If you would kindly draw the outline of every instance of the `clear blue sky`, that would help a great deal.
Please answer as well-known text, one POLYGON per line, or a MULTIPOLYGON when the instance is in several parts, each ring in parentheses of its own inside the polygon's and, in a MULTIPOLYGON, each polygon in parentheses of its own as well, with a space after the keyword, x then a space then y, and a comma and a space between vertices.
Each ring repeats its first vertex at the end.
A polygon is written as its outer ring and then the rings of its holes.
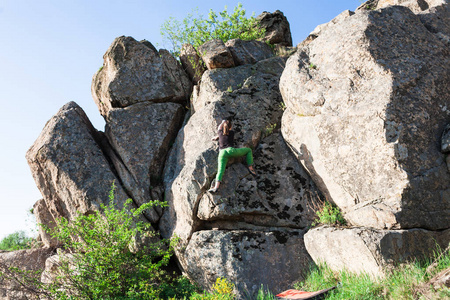
POLYGON ((55 0, 0 0, 0 196, 0 239, 8 234, 18 230, 27 230, 34 225, 27 213, 32 206, 41 196, 35 184, 25 158, 25 153, 38 136, 47 121, 61 106, 70 101, 75 101, 85 110, 91 121, 97 129, 103 130, 104 123, 91 96, 90 88, 92 76, 103 63, 102 56, 115 38, 122 35, 131 36, 138 40, 147 39, 159 48, 165 48, 160 36, 160 25, 171 16, 181 20, 197 6, 200 13, 206 16, 210 8, 221 12, 226 5, 230 11, 241 1, 249 16, 253 12, 257 15, 264 11, 273 12, 278 9, 284 13, 290 23, 294 44, 301 42, 317 25, 327 22, 346 9, 354 10, 362 2, 358 0, 243 0, 239 1, 139 0, 120 1, 116 0, 75 1, 55 0))

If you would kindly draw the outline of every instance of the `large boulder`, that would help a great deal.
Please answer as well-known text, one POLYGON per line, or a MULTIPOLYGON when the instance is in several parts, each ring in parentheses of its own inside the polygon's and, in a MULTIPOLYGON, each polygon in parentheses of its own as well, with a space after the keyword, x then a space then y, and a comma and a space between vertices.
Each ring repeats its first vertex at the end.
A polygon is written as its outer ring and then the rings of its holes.
MULTIPOLYGON (((219 268, 232 252, 219 252, 214 246, 206 251, 212 255, 206 265, 198 264, 201 253, 212 239, 227 248, 243 247, 227 237, 247 235, 252 231, 264 231, 261 235, 262 240, 269 239, 268 245, 275 243, 272 236, 278 231, 288 232, 304 228, 311 223, 313 211, 309 208, 318 200, 318 195, 309 177, 290 153, 277 130, 282 112, 281 97, 278 87, 279 79, 284 66, 284 59, 275 57, 250 65, 241 66, 231 69, 218 69, 205 72, 200 87, 202 103, 197 106, 194 113, 180 132, 168 158, 164 172, 165 195, 169 205, 159 224, 162 235, 167 238, 175 235, 181 239, 176 251, 178 260, 186 274, 208 288, 216 275, 239 280, 248 276, 249 271, 242 267, 237 268, 225 267, 219 271, 210 271, 212 267, 219 268), (212 141, 222 117, 233 116, 237 147, 248 146, 254 148, 255 167, 258 173, 256 178, 251 176, 245 166, 236 161, 230 162, 218 193, 214 196, 207 192, 217 171, 218 145, 212 141), (229 230, 245 230, 240 233, 227 234, 229 230), (208 279, 200 276, 210 272, 208 279), (230 83, 234 88, 227 88, 230 83)), ((275 274, 290 273, 280 278, 280 285, 285 286, 291 283, 292 278, 302 276, 299 270, 308 268, 309 260, 300 261, 298 266, 287 270, 261 253, 254 257, 250 255, 232 261, 242 266, 251 266, 255 272, 275 274)), ((288 247, 279 245, 270 246, 284 262, 297 260, 298 255, 302 256, 303 242, 299 236, 286 234, 288 247)), ((253 291, 254 286, 269 285, 274 278, 261 276, 246 279, 245 286, 253 291)), ((238 286, 240 293, 244 292, 244 286, 238 286)))
POLYGON ((157 51, 148 41, 139 42, 131 37, 123 36, 116 38, 104 55, 104 64, 94 76, 91 89, 93 97, 102 115, 106 116, 109 110, 116 107, 126 107, 135 103, 148 102, 183 102, 189 98, 192 86, 186 74, 181 66, 171 54, 166 50, 157 51))
MULTIPOLYGON (((166 156, 178 132, 184 117, 184 108, 178 103, 139 103, 123 108, 113 108, 107 113, 105 133, 112 148, 119 158, 113 160, 124 187, 139 206, 153 199, 150 191, 160 184, 166 156), (122 163, 124 168, 119 167, 122 163)), ((145 213, 152 223, 157 223, 161 211, 157 214, 145 213)), ((161 198, 152 200, 164 200, 161 198)))
POLYGON ((116 183, 116 204, 121 208, 128 196, 120 184, 120 181, 99 145, 99 136, 82 109, 74 102, 70 102, 65 105, 48 121, 40 135, 28 151, 26 157, 36 183, 45 201, 45 204, 52 217, 38 216, 41 220, 53 221, 61 217, 72 219, 80 213, 85 214, 100 210, 100 203, 107 204, 109 192, 113 183, 116 183))
POLYGON ((443 249, 450 243, 450 230, 446 230, 441 232, 419 229, 399 230, 384 230, 365 228, 345 228, 319 227, 308 231, 304 237, 306 249, 316 263, 325 263, 331 268, 336 271, 345 269, 355 273, 365 273, 375 276, 383 276, 386 270, 396 263, 410 262, 418 259, 422 259, 433 256, 438 246, 443 249))
POLYGON ((262 39, 272 44, 278 44, 289 47, 292 46, 292 38, 289 23, 287 19, 281 11, 278 10, 273 13, 264 12, 257 17, 258 22, 260 27, 265 30, 265 37, 262 39))
POLYGON ((337 204, 344 212, 347 219, 354 225, 378 228, 423 228, 433 230, 450 228, 450 174, 447 169, 444 155, 440 151, 440 138, 449 118, 450 80, 448 47, 422 23, 420 18, 405 7, 391 6, 383 9, 372 11, 360 11, 327 28, 313 41, 289 58, 280 81, 280 89, 287 107, 282 120, 282 133, 327 199, 337 204))
POLYGON ((18 278, 21 280, 26 279, 29 283, 33 280, 39 280, 40 276, 44 269, 47 258, 53 254, 54 250, 53 248, 39 248, 37 249, 31 249, 0 253, 0 299, 13 300, 40 299, 39 294, 34 291, 32 286, 23 286, 18 282, 14 280, 8 279, 9 271, 10 268, 16 268, 24 272, 29 272, 25 278, 18 278))
POLYGON ((194 233, 185 252, 185 258, 187 263, 192 266, 190 276, 203 286, 209 289, 218 277, 224 277, 236 284, 236 292, 239 299, 244 299, 256 294, 263 283, 265 288, 274 292, 292 288, 294 283, 304 278, 305 267, 313 262, 304 247, 303 238, 304 231, 298 230, 263 231, 253 230, 233 230, 229 231, 215 230, 202 230, 194 233))
POLYGON ((272 49, 270 47, 267 43, 260 41, 253 40, 251 41, 247 41, 239 39, 231 39, 226 42, 225 45, 230 51, 234 61, 235 66, 238 66, 248 64, 254 64, 259 61, 272 57, 273 55, 272 49))

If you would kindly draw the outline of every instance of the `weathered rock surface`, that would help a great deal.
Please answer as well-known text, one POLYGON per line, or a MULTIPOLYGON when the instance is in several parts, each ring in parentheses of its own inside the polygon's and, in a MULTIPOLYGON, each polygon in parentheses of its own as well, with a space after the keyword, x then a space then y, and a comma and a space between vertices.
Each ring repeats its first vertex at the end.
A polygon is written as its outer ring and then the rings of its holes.
POLYGON ((424 26, 420 19, 406 7, 392 6, 381 10, 362 11, 328 27, 318 37, 289 59, 280 81, 280 89, 287 107, 283 117, 282 128, 283 136, 292 147, 326 197, 337 204, 346 214, 346 218, 354 225, 378 228, 422 228, 434 230, 450 228, 450 174, 445 163, 445 158, 437 146, 450 114, 448 106, 450 96, 448 67, 450 58, 447 46, 424 26))
POLYGON ((450 22, 448 21, 450 18, 450 8, 448 4, 448 0, 436 0, 436 5, 432 6, 428 9, 419 13, 418 15, 421 21, 428 30, 432 33, 445 44, 450 45, 450 22))
POLYGON ((219 39, 214 39, 205 43, 198 48, 198 52, 199 52, 202 59, 205 63, 208 70, 220 68, 230 68, 235 66, 233 58, 231 53, 224 43, 219 39))
MULTIPOLYGON (((123 163, 124 167, 116 167, 124 187, 138 205, 142 205, 152 199, 151 190, 161 182, 162 171, 167 153, 177 134, 183 120, 184 114, 183 108, 180 104, 172 103, 139 103, 123 108, 114 108, 109 111, 106 120, 106 127, 105 132, 110 144, 119 157, 115 164, 123 163)), ((148 212, 147 216, 153 224, 158 221, 160 213, 156 215, 148 212)), ((164 200, 159 198, 154 200, 164 200)))
POLYGON ((65 105, 48 121, 40 135, 26 155, 27 160, 36 183, 44 199, 52 218, 48 219, 45 214, 37 216, 45 224, 49 224, 52 220, 63 217, 71 219, 79 213, 86 214, 100 209, 100 203, 107 204, 109 191, 113 182, 117 185, 115 201, 121 208, 128 196, 120 185, 120 181, 111 168, 96 140, 99 136, 82 109, 74 102, 70 102, 65 105))
POLYGON ((215 221, 219 220, 217 227, 223 227, 225 220, 234 220, 231 222, 241 222, 268 227, 274 227, 305 228, 311 224, 315 216, 313 206, 318 195, 309 177, 292 154, 279 133, 273 133, 262 140, 254 153, 255 168, 259 174, 256 179, 245 175, 249 174, 244 164, 235 164, 231 166, 224 176, 225 185, 215 194, 205 193, 200 200, 197 216, 200 220, 210 221, 212 227, 216 227, 215 221))
MULTIPOLYGON (((311 224, 312 212, 308 205, 319 199, 310 179, 289 152, 280 135, 274 128, 279 125, 282 110, 280 106, 281 97, 278 87, 279 78, 284 66, 284 60, 277 57, 261 61, 254 65, 241 66, 231 69, 219 69, 206 71, 201 80, 199 101, 195 106, 195 112, 180 132, 164 169, 165 196, 170 206, 164 213, 159 225, 162 235, 168 237, 175 235, 180 238, 180 246, 177 250, 177 258, 187 275, 201 282, 204 287, 210 287, 214 274, 240 279, 251 273, 242 266, 252 264, 254 273, 273 274, 285 273, 280 279, 283 287, 289 285, 293 277, 298 277, 300 269, 308 267, 307 260, 301 261, 292 270, 280 269, 286 261, 296 261, 299 255, 303 257, 301 237, 288 235, 287 242, 290 246, 282 245, 269 246, 277 253, 277 260, 282 256, 284 261, 277 264, 274 260, 266 261, 265 254, 259 253, 252 261, 235 259, 230 264, 239 263, 234 270, 227 266, 221 267, 231 254, 228 250, 222 253, 216 251, 215 240, 223 248, 244 247, 229 240, 228 236, 249 235, 251 231, 264 231, 257 240, 267 240, 268 245, 274 244, 275 231, 294 232, 311 224), (237 147, 249 146, 254 148, 255 165, 258 175, 255 179, 239 161, 230 162, 217 195, 212 195, 206 192, 216 174, 218 149, 216 142, 210 141, 215 135, 221 117, 233 116, 236 133, 235 141, 237 147), (199 256, 203 257, 211 255, 206 265, 199 264, 199 256), (199 248, 200 244, 210 248, 199 248), (214 271, 209 268, 220 268, 214 271)), ((253 291, 256 286, 272 284, 273 276, 247 278, 243 287, 238 287, 240 294, 246 289, 253 291)))
POLYGON ((420 12, 428 9, 431 7, 441 5, 447 2, 447 0, 369 0, 362 4, 357 10, 372 10, 384 8, 389 6, 396 5, 404 6, 408 8, 415 13, 419 13, 420 12))
POLYGON ((335 271, 345 269, 356 273, 365 272, 374 276, 382 276, 387 268, 395 263, 405 262, 432 256, 438 244, 443 249, 447 246, 450 241, 450 229, 443 231, 429 231, 421 229, 399 230, 381 230, 365 228, 360 228, 342 229, 330 227, 319 227, 308 231, 304 237, 306 248, 308 252, 316 263, 324 262, 335 271))
POLYGON ((56 222, 53 216, 50 212, 44 199, 40 199, 34 204, 33 209, 33 213, 36 218, 36 222, 38 225, 38 229, 39 235, 45 247, 55 247, 59 245, 56 239, 51 237, 51 235, 39 224, 43 224, 51 230, 56 226, 56 222))
POLYGON ((198 267, 189 275, 204 287, 211 288, 217 277, 224 277, 231 281, 236 283, 236 289, 239 299, 253 295, 261 288, 261 284, 270 290, 275 291, 291 288, 293 283, 303 278, 304 266, 308 266, 312 261, 304 248, 303 239, 303 231, 298 230, 265 232, 261 231, 236 230, 230 231, 216 231, 204 230, 195 232, 185 252, 185 260, 188 265, 194 265, 198 267))
POLYGON ((50 283, 54 282, 57 276, 61 275, 60 268, 62 265, 67 266, 72 270, 76 268, 75 264, 71 262, 73 262, 74 255, 78 254, 64 253, 57 248, 57 253, 49 257, 45 260, 45 266, 41 275, 41 283, 50 283))
POLYGON ((257 17, 257 19, 261 28, 265 29, 265 36, 263 40, 271 43, 272 44, 280 44, 284 46, 292 46, 292 38, 289 23, 287 19, 281 11, 278 10, 273 13, 264 12, 257 17))
POLYGON ((197 53, 194 47, 190 44, 183 44, 180 53, 180 60, 183 67, 187 74, 194 84, 198 84, 203 74, 206 70, 206 68, 203 61, 197 53))
POLYGON ((259 61, 269 58, 273 56, 273 52, 269 45, 264 42, 260 41, 246 41, 239 39, 233 39, 226 42, 225 45, 230 51, 234 61, 235 66, 238 66, 248 64, 254 64, 259 61))
POLYGON ((155 51, 156 50, 149 42, 145 41, 141 43, 130 37, 123 36, 115 39, 115 40, 105 54, 103 67, 94 75, 91 88, 93 97, 102 115, 106 116, 108 111, 115 107, 125 107, 136 103, 147 102, 182 102, 188 99, 192 88, 190 81, 181 66, 176 60, 167 50, 155 51))
MULTIPOLYGON (((31 249, 0 253, 0 271, 3 272, 8 271, 3 268, 15 267, 20 269, 37 273, 37 277, 44 269, 46 259, 51 256, 54 250, 51 248, 40 248, 38 249, 31 249)), ((34 299, 32 294, 31 294, 17 282, 8 280, 1 276, 0 277, 0 299, 11 300, 19 300, 34 299)))

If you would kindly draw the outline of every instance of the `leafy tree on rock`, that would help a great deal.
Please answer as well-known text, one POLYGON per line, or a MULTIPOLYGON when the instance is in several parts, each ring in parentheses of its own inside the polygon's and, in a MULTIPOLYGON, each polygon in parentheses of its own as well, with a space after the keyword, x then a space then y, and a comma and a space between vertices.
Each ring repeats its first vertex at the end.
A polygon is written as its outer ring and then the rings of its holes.
POLYGON ((190 14, 181 22, 171 17, 161 25, 161 34, 163 39, 171 43, 172 48, 172 52, 175 56, 179 56, 180 51, 183 44, 188 43, 192 44, 196 49, 201 45, 206 42, 213 39, 219 39, 225 42, 231 39, 239 38, 243 40, 254 40, 264 37, 264 30, 260 28, 254 14, 249 18, 245 17, 246 12, 240 2, 229 15, 226 5, 222 12, 217 13, 212 10, 208 13, 208 18, 204 20, 203 16, 198 14, 198 9, 194 11, 190 14))

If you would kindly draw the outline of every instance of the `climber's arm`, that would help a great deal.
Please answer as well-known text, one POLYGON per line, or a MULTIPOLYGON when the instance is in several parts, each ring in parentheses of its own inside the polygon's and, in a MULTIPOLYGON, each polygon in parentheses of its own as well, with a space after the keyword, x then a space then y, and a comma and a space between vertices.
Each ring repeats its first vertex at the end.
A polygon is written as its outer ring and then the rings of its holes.
POLYGON ((226 121, 227 120, 222 120, 222 121, 218 127, 217 131, 218 130, 219 131, 223 129, 224 124, 226 121))

